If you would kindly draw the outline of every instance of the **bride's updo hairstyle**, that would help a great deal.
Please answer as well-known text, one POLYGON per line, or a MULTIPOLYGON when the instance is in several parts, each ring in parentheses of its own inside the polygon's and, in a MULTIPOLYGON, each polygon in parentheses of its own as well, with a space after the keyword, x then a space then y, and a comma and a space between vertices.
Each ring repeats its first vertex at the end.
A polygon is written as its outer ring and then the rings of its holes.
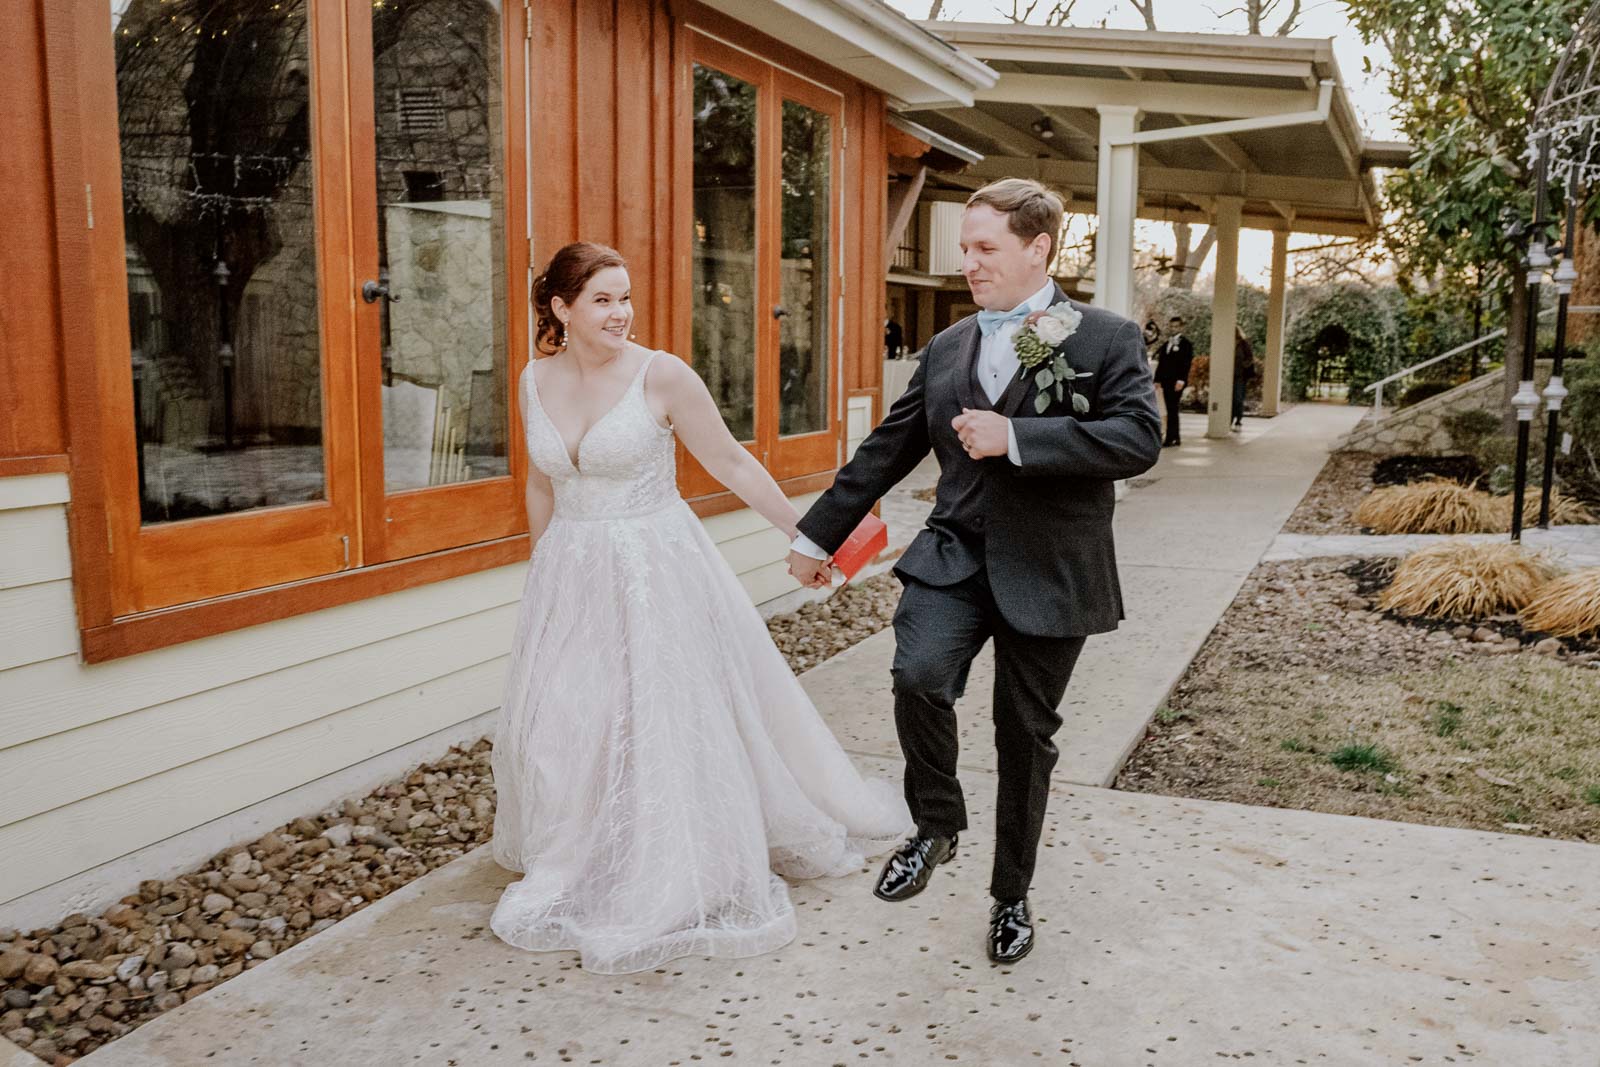
POLYGON ((532 288, 532 300, 536 321, 535 348, 544 355, 552 355, 565 345, 565 326, 553 312, 552 300, 558 297, 569 306, 574 302, 590 279, 599 271, 611 267, 627 267, 624 258, 613 248, 593 242, 572 242, 558 250, 534 280, 532 288))

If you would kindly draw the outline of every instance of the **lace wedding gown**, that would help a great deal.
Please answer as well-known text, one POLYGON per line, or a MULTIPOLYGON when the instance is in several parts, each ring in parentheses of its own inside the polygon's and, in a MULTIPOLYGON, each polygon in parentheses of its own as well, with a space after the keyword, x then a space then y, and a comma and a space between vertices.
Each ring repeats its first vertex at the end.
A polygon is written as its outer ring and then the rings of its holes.
POLYGON ((577 950, 585 969, 608 974, 646 970, 683 955, 738 957, 771 951, 795 937, 795 917, 783 879, 845 875, 911 832, 911 819, 896 788, 858 774, 779 653, 746 592, 677 490, 673 433, 658 423, 643 397, 648 358, 616 406, 598 420, 579 444, 577 465, 541 407, 530 364, 519 384, 531 461, 554 482, 554 517, 536 546, 526 581, 492 758, 498 801, 492 845, 495 861, 524 875, 505 890, 490 920, 493 932, 512 945, 531 950, 577 950))

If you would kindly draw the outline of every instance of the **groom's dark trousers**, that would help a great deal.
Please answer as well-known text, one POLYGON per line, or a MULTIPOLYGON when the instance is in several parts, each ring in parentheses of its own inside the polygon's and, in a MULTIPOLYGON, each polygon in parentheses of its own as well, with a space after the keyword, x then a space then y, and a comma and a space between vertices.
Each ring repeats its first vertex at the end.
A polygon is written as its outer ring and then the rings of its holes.
POLYGON ((873 504, 933 451, 941 467, 933 511, 894 569, 905 587, 895 621, 897 650, 893 665, 896 722, 907 763, 906 798, 921 833, 950 834, 968 825, 957 776, 958 744, 953 704, 965 686, 971 661, 986 640, 994 641, 997 665, 993 715, 999 777, 993 895, 1000 900, 1018 899, 1028 891, 1057 752, 1051 738, 1062 723, 1057 710, 1087 635, 1115 630, 1123 614, 1112 535, 1115 479, 1134 477, 1153 466, 1160 453, 1160 424, 1141 332, 1133 322, 1102 309, 1077 305, 1083 316, 1078 330, 1058 349, 1079 376, 1072 385, 1089 409, 1078 412, 1068 396, 1038 401, 1036 373, 1019 374, 993 404, 974 376, 981 337, 975 316, 960 321, 931 340, 905 392, 799 523, 800 531, 829 553, 837 550, 873 504), (1002 455, 976 460, 966 454, 950 422, 965 410, 993 410, 1011 420, 1021 465, 1002 455))
POLYGON ((892 667, 896 726, 906 762, 905 792, 920 833, 949 836, 967 829, 967 813, 957 771, 959 742, 954 704, 965 688, 970 664, 986 640, 993 638, 996 670, 993 697, 994 742, 998 758, 997 834, 990 891, 995 899, 1009 901, 1027 895, 1047 806, 1050 776, 1059 752, 1051 739, 1063 721, 1057 711, 1086 638, 1082 637, 1037 637, 1012 630, 998 611, 984 569, 955 585, 937 588, 908 577, 894 621, 896 649, 892 667))

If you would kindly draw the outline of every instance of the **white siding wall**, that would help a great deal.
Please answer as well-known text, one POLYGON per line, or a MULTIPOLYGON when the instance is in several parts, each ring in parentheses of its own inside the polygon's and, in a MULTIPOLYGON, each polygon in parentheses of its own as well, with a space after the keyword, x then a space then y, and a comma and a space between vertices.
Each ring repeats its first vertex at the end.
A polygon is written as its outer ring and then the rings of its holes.
MULTIPOLYGON (((490 731, 526 564, 504 567, 96 665, 80 663, 66 525, 67 479, 59 474, 0 479, 0 926, 40 926, 74 910, 97 910, 136 888, 139 878, 169 876, 300 814, 311 814, 490 731)), ((745 510, 706 519, 707 529, 758 604, 797 590, 784 568, 785 539, 755 513, 745 510)), ((852 405, 851 434, 860 421, 852 405)))

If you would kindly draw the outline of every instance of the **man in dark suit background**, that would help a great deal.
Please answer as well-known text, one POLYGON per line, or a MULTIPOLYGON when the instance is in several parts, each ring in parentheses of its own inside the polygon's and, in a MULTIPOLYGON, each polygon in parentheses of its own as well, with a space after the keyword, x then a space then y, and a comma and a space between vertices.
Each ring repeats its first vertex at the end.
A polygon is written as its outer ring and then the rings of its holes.
POLYGON ((908 388, 802 520, 788 562, 801 584, 816 584, 827 562, 871 507, 933 450, 941 467, 933 512, 894 570, 905 586, 894 621, 896 648, 892 669, 897 730, 906 759, 905 790, 918 832, 886 862, 874 892, 883 900, 903 901, 925 889, 934 867, 950 858, 968 819, 957 771, 956 703, 978 650, 992 637, 996 660, 993 711, 999 778, 988 953, 994 962, 1013 963, 1031 951, 1035 936, 1028 898, 1057 750, 1051 738, 1062 722, 1058 709, 1087 635, 1115 630, 1123 614, 1112 536, 1114 481, 1144 473, 1158 457, 1160 424, 1139 325, 1103 309, 1069 303, 1047 273, 1062 223, 1062 200, 1037 182, 1006 178, 972 194, 962 218, 963 271, 979 310, 930 340, 908 388), (1075 331, 1053 347, 1077 374, 1064 396, 1040 392, 1036 367, 1023 366, 1014 342, 1030 315, 1061 305, 1082 316, 1075 331))
POLYGON ((1192 342, 1183 334, 1184 321, 1180 316, 1173 315, 1169 321, 1169 336, 1162 345, 1154 377, 1161 389, 1167 418, 1163 447, 1181 445, 1179 422, 1179 401, 1189 378, 1193 354, 1192 342))

